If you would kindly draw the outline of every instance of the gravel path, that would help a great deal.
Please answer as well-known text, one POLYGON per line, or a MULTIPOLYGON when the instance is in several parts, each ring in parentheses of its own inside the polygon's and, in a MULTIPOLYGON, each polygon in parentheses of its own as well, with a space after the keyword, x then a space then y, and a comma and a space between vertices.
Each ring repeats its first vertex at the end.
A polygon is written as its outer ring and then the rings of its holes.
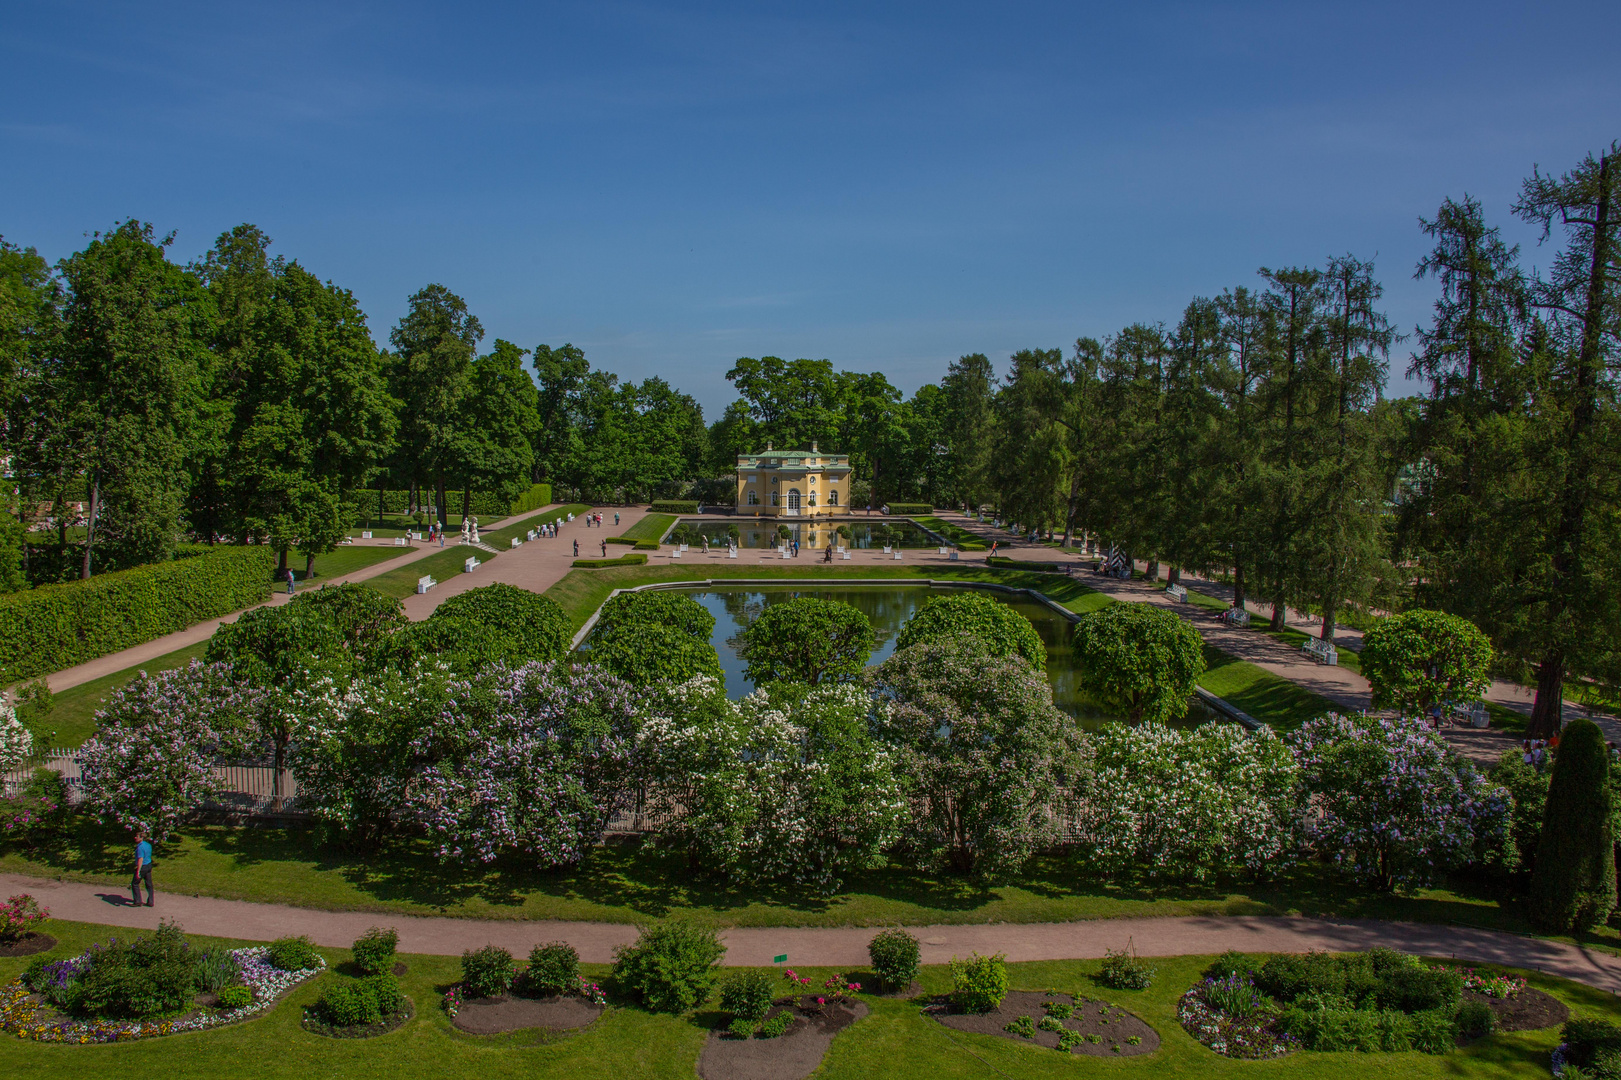
MULTIPOLYGON (((1621 994, 1621 957, 1533 937, 1453 925, 1286 917, 1180 917, 1100 920, 1064 923, 941 925, 911 928, 922 941, 922 962, 933 965, 972 952, 1005 953, 1009 961, 1101 958, 1106 948, 1123 948, 1129 938, 1141 956, 1216 954, 1229 948, 1250 952, 1290 952, 1317 949, 1348 951, 1383 945, 1419 954, 1534 969, 1621 994)), ((522 956, 539 941, 561 940, 575 946, 584 962, 610 963, 615 946, 635 940, 636 927, 610 923, 439 918, 368 912, 336 912, 158 892, 155 908, 131 907, 126 892, 114 887, 0 874, 0 896, 29 891, 59 919, 155 930, 160 918, 174 919, 189 933, 260 940, 305 933, 319 946, 345 947, 375 924, 398 928, 401 952, 452 956, 490 943, 522 956)), ((787 954, 790 964, 855 968, 868 963, 866 949, 875 929, 854 927, 768 928, 747 927, 724 930, 727 965, 767 966, 775 955, 787 954)))

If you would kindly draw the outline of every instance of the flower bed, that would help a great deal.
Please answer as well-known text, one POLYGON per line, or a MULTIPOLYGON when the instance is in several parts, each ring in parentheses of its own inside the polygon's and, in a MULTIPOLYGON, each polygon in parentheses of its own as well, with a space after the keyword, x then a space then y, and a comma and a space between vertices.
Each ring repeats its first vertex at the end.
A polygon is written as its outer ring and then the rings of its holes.
MULTIPOLYGON (((282 971, 272 966, 267 959, 268 947, 256 946, 230 950, 240 970, 241 984, 252 992, 252 999, 247 1005, 232 1009, 201 1008, 179 1017, 133 1021, 71 1018, 63 1016, 31 992, 17 979, 0 989, 0 1029, 31 1041, 77 1044, 125 1042, 143 1038, 207 1029, 245 1020, 271 1007, 275 1001, 295 986, 321 973, 327 964, 317 956, 317 966, 299 971, 282 971)), ((65 975, 88 963, 92 953, 57 962, 65 975)))
MULTIPOLYGON (((1258 1009, 1239 1017, 1231 1016, 1207 1003, 1208 986, 1219 981, 1208 979, 1184 993, 1178 1005, 1178 1019, 1188 1034, 1213 1051, 1225 1056, 1244 1059, 1265 1059, 1283 1056, 1298 1049, 1298 1042, 1291 1036, 1276 1029, 1277 1013, 1273 1010, 1258 1009)), ((1245 978, 1230 975, 1227 980, 1245 978)))

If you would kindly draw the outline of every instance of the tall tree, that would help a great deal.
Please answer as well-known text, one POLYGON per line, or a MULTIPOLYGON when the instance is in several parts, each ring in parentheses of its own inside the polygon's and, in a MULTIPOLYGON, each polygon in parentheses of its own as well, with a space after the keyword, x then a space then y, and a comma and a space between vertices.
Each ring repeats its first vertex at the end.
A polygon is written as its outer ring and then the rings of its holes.
POLYGON ((447 479, 458 472, 464 419, 461 413, 470 370, 484 331, 478 319, 470 313, 464 300, 440 284, 429 284, 409 298, 409 310, 389 335, 395 352, 390 389, 403 403, 401 427, 405 434, 401 442, 408 468, 415 479, 433 484, 441 526, 447 519, 447 479))
POLYGON ((500 501, 508 504, 532 482, 534 453, 529 436, 538 429, 538 390, 523 364, 528 351, 498 338, 491 353, 478 357, 470 368, 464 401, 458 415, 460 419, 457 457, 464 494, 461 511, 464 516, 470 513, 470 495, 473 490, 495 493, 500 501))
POLYGON ((989 478, 996 377, 991 363, 983 353, 966 354, 952 362, 940 384, 946 399, 946 424, 951 464, 949 484, 952 499, 976 507, 990 496, 989 478))

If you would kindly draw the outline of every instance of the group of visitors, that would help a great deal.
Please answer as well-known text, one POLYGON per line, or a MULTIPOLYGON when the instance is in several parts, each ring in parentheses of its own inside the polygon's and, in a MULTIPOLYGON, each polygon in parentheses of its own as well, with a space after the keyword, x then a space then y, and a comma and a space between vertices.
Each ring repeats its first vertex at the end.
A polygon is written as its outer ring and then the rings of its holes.
POLYGON ((1522 760, 1540 774, 1551 759, 1552 752, 1558 748, 1559 738, 1557 733, 1546 740, 1522 740, 1522 760))
MULTIPOLYGON (((585 515, 585 521, 588 528, 593 527, 602 528, 604 524, 604 514, 600 512, 593 512, 585 515)), ((614 513, 614 525, 618 527, 620 514, 614 513)))

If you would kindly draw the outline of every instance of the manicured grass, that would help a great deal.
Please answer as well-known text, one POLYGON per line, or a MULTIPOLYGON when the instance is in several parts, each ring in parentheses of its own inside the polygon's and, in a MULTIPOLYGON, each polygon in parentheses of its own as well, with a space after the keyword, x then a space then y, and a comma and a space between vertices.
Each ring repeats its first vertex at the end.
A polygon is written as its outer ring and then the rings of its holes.
POLYGON ((481 530, 481 541, 506 551, 512 538, 525 536, 530 528, 534 528, 541 523, 553 521, 558 517, 562 517, 566 520, 570 512, 578 516, 591 508, 585 504, 568 504, 532 514, 513 524, 499 529, 486 531, 481 530))
POLYGON ((495 558, 494 554, 475 548, 447 543, 446 548, 367 580, 364 584, 387 595, 402 598, 415 593, 418 579, 424 575, 429 575, 442 582, 462 573, 465 560, 470 556, 476 557, 483 563, 495 558))
POLYGON ((1239 660, 1210 646, 1205 647, 1207 670, 1198 681, 1201 687, 1226 700, 1252 717, 1280 731, 1292 730, 1308 719, 1339 710, 1333 703, 1317 694, 1248 662, 1239 660))
POLYGON ((945 537, 952 543, 963 550, 972 551, 986 551, 990 543, 978 535, 937 517, 914 517, 916 522, 924 527, 945 537))
POLYGON ((318 588, 321 584, 334 581, 357 571, 407 554, 413 548, 375 545, 341 546, 329 553, 315 557, 314 576, 306 577, 303 570, 303 560, 296 557, 296 553, 290 554, 289 565, 294 571, 296 591, 306 588, 318 588))
MULTIPOLYGON (((682 854, 635 842, 598 846, 575 868, 543 872, 514 859, 488 864, 438 859, 426 839, 400 836, 356 851, 325 845, 317 830, 192 825, 158 847, 156 885, 163 891, 327 909, 499 919, 559 919, 633 923, 676 914, 726 926, 801 926, 1064 921, 1121 917, 1309 914, 1453 922, 1520 931, 1527 929, 1516 905, 1461 885, 1401 897, 1368 890, 1324 866, 1306 864, 1273 881, 1233 880, 1201 884, 1102 879, 1078 857, 1056 854, 1037 858, 1017 878, 995 885, 949 874, 921 872, 899 864, 849 876, 839 894, 822 899, 791 883, 749 889, 734 887, 692 869, 682 854)), ((74 828, 28 852, 16 846, 0 847, 0 871, 123 887, 128 881, 128 833, 81 819, 74 828)))
MULTIPOLYGON (((1252 615, 1249 632, 1263 633, 1297 650, 1310 638, 1314 639, 1317 635, 1309 635, 1290 626, 1278 631, 1271 630, 1265 618, 1252 615)), ((1232 606, 1229 602, 1189 589, 1188 602, 1193 605, 1216 611, 1223 611, 1232 606)), ((1337 652, 1337 665, 1360 674, 1360 655, 1348 649, 1340 648, 1337 652)))
POLYGON ((143 670, 152 674, 183 666, 206 653, 208 642, 203 641, 163 655, 148 661, 53 694, 53 709, 46 725, 56 733, 51 742, 55 746, 77 747, 94 732, 94 715, 112 691, 122 686, 143 670))
MULTIPOLYGON (((366 1040, 327 1039, 302 1030, 301 1013, 340 975, 330 971, 299 987, 259 1019, 215 1030, 114 1045, 67 1047, 0 1038, 0 1073, 34 1080, 80 1080, 84 1076, 149 1075, 192 1080, 301 1080, 308 1077, 361 1080, 384 1076, 511 1078, 692 1078, 708 1029, 725 1020, 714 999, 683 1017, 651 1014, 611 996, 609 1011, 595 1023, 573 1035, 550 1036, 534 1031, 480 1038, 456 1031, 437 1004, 443 990, 460 977, 459 958, 401 954, 407 968, 401 987, 413 1000, 417 1015, 393 1034, 366 1040)), ((1147 991, 1117 991, 1100 986, 1096 959, 1008 964, 1011 989, 1060 992, 1106 1000, 1139 1015, 1161 1035, 1161 1048, 1153 1054, 1121 1060, 1072 1056, 1018 1041, 949 1030, 922 1012, 922 1006, 951 987, 944 965, 928 965, 919 971, 919 995, 911 1000, 859 995, 872 1013, 837 1035, 818 1073, 817 1080, 1051 1078, 1099 1075, 1154 1078, 1284 1076, 1316 1080, 1352 1080, 1356 1078, 1496 1080, 1544 1078, 1559 1029, 1491 1036, 1444 1055, 1403 1054, 1299 1053, 1274 1062, 1239 1062, 1214 1054, 1185 1034, 1176 1018, 1176 1003, 1211 960, 1208 956, 1150 958, 1158 976, 1147 991)), ((1530 971, 1502 969, 1567 1002, 1575 1016, 1616 1021, 1621 1015, 1616 999, 1590 987, 1530 971)), ((45 929, 61 939, 53 958, 75 956, 92 943, 131 933, 124 928, 52 921, 45 929)), ((0 958, 0 979, 10 982, 29 961, 0 958)), ((794 964, 817 987, 836 969, 794 964)), ((348 949, 319 949, 334 968, 348 961, 348 949)), ((838 971, 870 987, 875 982, 864 967, 838 971)), ((601 980, 609 973, 604 965, 582 965, 582 975, 601 980)), ((251 944, 198 937, 195 944, 251 944)))
POLYGON ((657 513, 649 513, 622 533, 619 538, 640 541, 660 541, 678 519, 678 515, 657 513))

